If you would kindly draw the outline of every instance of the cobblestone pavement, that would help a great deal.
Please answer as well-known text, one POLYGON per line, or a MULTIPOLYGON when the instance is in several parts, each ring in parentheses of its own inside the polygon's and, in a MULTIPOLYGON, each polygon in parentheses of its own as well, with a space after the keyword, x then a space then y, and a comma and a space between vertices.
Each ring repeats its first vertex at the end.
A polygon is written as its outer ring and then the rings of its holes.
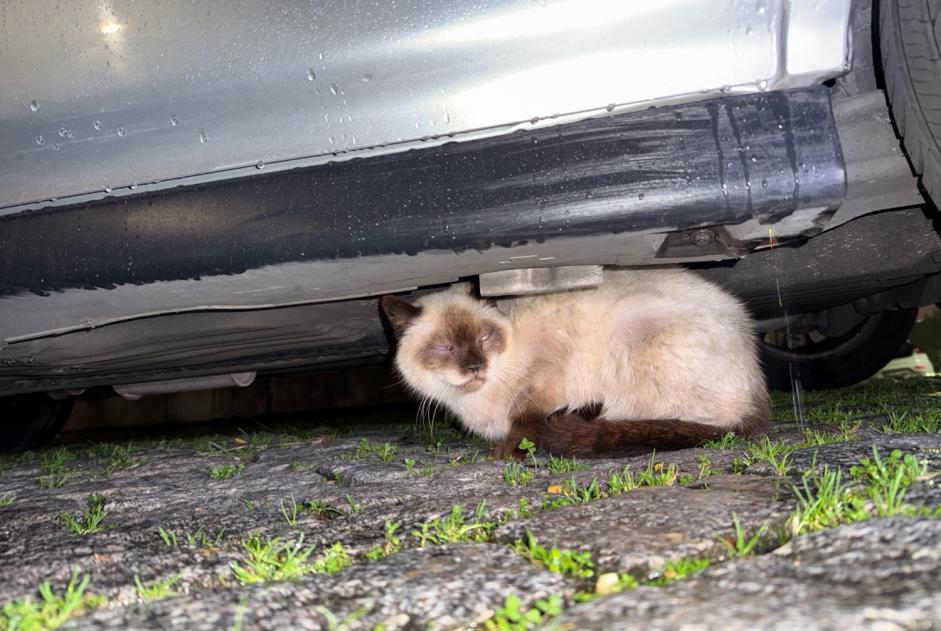
MULTIPOLYGON (((806 424, 778 421, 768 438, 748 443, 731 439, 705 447, 624 460, 570 461, 535 454, 518 464, 491 460, 488 446, 450 429, 397 419, 365 425, 257 425, 212 436, 69 445, 0 460, 0 604, 0 628, 64 622, 66 628, 203 629, 492 629, 932 628, 941 626, 941 506, 938 381, 877 385, 808 399, 806 424), (43 598, 38 587, 47 580, 51 589, 43 598)), ((782 419, 791 414, 789 400, 776 407, 782 419)))

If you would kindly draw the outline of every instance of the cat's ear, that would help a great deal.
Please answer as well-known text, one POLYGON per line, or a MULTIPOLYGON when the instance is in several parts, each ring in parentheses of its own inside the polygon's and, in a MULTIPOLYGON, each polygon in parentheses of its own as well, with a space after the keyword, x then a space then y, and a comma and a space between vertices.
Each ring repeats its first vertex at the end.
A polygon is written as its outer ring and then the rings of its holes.
POLYGON ((421 313, 422 309, 402 300, 396 296, 390 295, 384 295, 380 301, 380 305, 388 320, 396 339, 401 338, 405 331, 421 313))

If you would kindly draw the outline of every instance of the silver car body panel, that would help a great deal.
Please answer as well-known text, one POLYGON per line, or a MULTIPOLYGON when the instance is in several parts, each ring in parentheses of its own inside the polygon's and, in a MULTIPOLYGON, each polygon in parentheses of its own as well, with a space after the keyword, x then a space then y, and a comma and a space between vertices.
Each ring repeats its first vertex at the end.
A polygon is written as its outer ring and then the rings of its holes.
POLYGON ((398 151, 568 122, 606 113, 738 93, 810 86, 849 70, 851 0, 541 0, 435 0, 284 2, 80 0, 69 2, 10 0, 0 5, 0 215, 206 181, 398 151))

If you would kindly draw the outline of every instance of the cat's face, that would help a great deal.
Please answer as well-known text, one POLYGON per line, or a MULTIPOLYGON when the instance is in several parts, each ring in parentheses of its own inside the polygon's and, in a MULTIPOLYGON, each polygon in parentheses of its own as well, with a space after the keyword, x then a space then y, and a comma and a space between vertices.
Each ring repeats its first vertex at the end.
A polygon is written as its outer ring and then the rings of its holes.
POLYGON ((382 307, 399 341, 396 363, 408 383, 426 394, 438 397, 455 396, 477 392, 496 377, 500 368, 500 358, 509 343, 510 328, 508 320, 493 307, 456 291, 427 297, 420 306, 413 306, 392 296, 383 297, 382 307))

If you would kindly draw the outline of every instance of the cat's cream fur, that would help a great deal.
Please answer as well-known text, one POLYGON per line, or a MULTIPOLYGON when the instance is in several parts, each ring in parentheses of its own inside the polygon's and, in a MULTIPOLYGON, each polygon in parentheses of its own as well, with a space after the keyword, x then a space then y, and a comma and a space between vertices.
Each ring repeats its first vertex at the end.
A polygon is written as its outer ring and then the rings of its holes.
POLYGON ((511 419, 525 407, 543 412, 601 403, 605 419, 628 422, 632 419, 680 419, 732 430, 744 425, 747 419, 767 413, 767 393, 749 317, 739 300, 693 273, 680 269, 654 270, 605 270, 605 283, 599 288, 520 298, 500 302, 499 310, 456 289, 425 296, 416 301, 421 310, 401 336, 395 364, 410 387, 450 408, 469 430, 494 440, 504 438, 510 431, 511 419), (455 365, 429 370, 426 360, 432 340, 457 316, 496 327, 503 342, 501 351, 486 352, 486 365, 472 385, 467 373, 455 365))

